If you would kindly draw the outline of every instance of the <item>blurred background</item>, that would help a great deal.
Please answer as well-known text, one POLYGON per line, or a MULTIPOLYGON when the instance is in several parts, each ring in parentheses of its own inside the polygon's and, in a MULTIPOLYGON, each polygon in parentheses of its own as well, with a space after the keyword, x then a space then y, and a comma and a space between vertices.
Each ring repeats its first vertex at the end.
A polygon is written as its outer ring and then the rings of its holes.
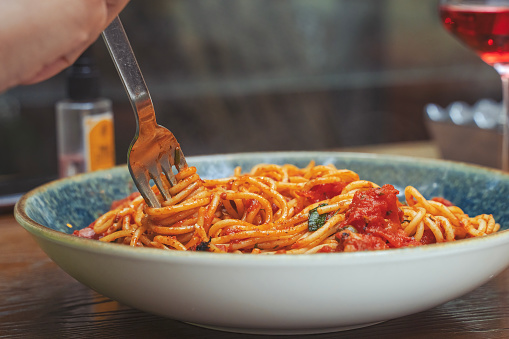
MULTIPOLYGON (((483 98, 501 100, 500 78, 493 69, 460 44, 441 27, 437 14, 437 0, 318 0, 214 0, 155 0, 130 2, 121 17, 153 99, 159 123, 173 131, 187 156, 231 152, 293 150, 325 150, 356 146, 427 140, 433 139, 422 111, 426 104, 432 102, 445 107, 454 101, 463 101, 471 105, 483 98)), ((0 95, 0 196, 17 194, 57 177, 55 102, 65 97, 65 75, 61 74, 40 84, 15 88, 0 95)), ((102 76, 102 94, 113 101, 117 164, 125 163, 127 149, 135 131, 135 120, 127 96, 101 39, 94 46, 102 76)))

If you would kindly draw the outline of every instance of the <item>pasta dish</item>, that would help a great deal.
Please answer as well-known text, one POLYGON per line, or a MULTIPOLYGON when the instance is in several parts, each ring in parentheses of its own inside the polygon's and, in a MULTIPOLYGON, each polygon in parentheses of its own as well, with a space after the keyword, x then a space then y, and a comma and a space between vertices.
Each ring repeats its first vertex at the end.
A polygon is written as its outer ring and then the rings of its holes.
POLYGON ((348 252, 417 246, 481 236, 498 231, 500 226, 489 213, 471 217, 443 198, 426 199, 418 190, 411 186, 404 188, 404 204, 398 200, 399 191, 389 184, 379 186, 372 182, 360 179, 358 173, 345 169, 338 169, 332 165, 319 165, 311 162, 304 169, 291 165, 260 164, 252 168, 250 172, 243 174, 240 167, 236 168, 232 176, 227 178, 208 180, 200 179, 195 167, 189 167, 176 174, 177 184, 169 188, 172 198, 164 202, 155 185, 153 189, 161 201, 161 208, 150 208, 137 192, 113 204, 110 211, 101 216, 88 227, 73 233, 77 236, 133 246, 144 246, 169 250, 272 254, 289 254, 331 252, 348 252))

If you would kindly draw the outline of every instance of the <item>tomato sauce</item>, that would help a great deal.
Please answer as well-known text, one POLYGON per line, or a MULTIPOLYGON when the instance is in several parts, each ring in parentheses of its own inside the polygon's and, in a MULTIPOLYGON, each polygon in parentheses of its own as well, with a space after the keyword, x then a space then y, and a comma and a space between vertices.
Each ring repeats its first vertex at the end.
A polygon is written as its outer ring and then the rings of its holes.
POLYGON ((333 250, 330 246, 326 245, 319 249, 317 253, 329 253, 333 252, 333 250))
POLYGON ((346 187, 347 183, 345 182, 337 182, 333 183, 321 184, 313 186, 310 190, 306 191, 302 191, 298 192, 298 194, 307 198, 311 203, 315 203, 324 200, 329 199, 333 197, 341 194, 342 190, 346 187))
POLYGON ((222 236, 225 236, 241 232, 244 230, 240 227, 233 226, 229 226, 224 228, 223 229, 221 233, 222 236))
POLYGON ((261 205, 258 200, 252 199, 248 199, 245 203, 244 205, 247 211, 247 213, 251 212, 261 207, 261 205))
POLYGON ((424 230, 423 235, 420 240, 421 244, 429 244, 436 243, 436 239, 432 231, 428 229, 426 230, 424 230))
POLYGON ((349 252, 371 250, 379 250, 388 249, 389 247, 384 240, 378 237, 368 234, 359 234, 348 232, 339 232, 335 235, 339 243, 339 251, 349 252))
MULTIPOLYGON (((402 221, 403 213, 399 207, 399 203, 397 195, 400 192, 391 185, 385 185, 378 188, 372 188, 365 191, 361 191, 356 193, 346 214, 346 219, 339 225, 342 227, 349 225, 354 227, 359 235, 366 235, 364 243, 360 239, 356 239, 357 245, 365 249, 381 249, 380 243, 372 238, 372 236, 382 239, 385 244, 391 248, 395 248, 409 246, 416 246, 420 244, 412 238, 407 236, 400 226, 402 221)), ((337 237, 341 234, 340 232, 337 237)))

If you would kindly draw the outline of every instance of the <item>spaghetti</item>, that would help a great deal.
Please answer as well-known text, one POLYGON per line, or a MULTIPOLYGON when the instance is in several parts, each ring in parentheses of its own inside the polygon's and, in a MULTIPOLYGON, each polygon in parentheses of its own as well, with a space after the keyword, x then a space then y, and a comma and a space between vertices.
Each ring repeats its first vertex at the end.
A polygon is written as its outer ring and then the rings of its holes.
POLYGON ((379 186, 372 182, 360 179, 355 172, 330 165, 317 165, 312 161, 303 169, 288 164, 282 166, 266 164, 256 165, 248 174, 242 174, 239 167, 235 169, 233 176, 221 179, 201 180, 194 167, 183 169, 176 176, 177 184, 169 189, 172 198, 165 202, 154 185, 153 190, 160 198, 161 208, 148 207, 142 197, 136 193, 114 204, 111 210, 100 217, 88 227, 74 233, 78 236, 134 246, 143 246, 171 250, 272 254, 289 253, 346 252, 416 246, 481 236, 498 231, 500 227, 491 215, 486 214, 470 217, 459 208, 441 198, 427 200, 412 186, 405 187, 404 193, 406 204, 400 203, 397 197, 398 191, 391 185, 379 186))

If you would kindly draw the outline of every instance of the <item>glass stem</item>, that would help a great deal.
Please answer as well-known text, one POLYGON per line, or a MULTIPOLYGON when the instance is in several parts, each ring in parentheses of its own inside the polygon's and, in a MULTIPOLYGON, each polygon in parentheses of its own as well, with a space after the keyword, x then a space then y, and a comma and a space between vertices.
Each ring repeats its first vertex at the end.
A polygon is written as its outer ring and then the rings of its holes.
POLYGON ((509 171, 509 73, 501 73, 502 86, 503 90, 503 124, 502 147, 502 152, 501 163, 503 171, 509 171))

